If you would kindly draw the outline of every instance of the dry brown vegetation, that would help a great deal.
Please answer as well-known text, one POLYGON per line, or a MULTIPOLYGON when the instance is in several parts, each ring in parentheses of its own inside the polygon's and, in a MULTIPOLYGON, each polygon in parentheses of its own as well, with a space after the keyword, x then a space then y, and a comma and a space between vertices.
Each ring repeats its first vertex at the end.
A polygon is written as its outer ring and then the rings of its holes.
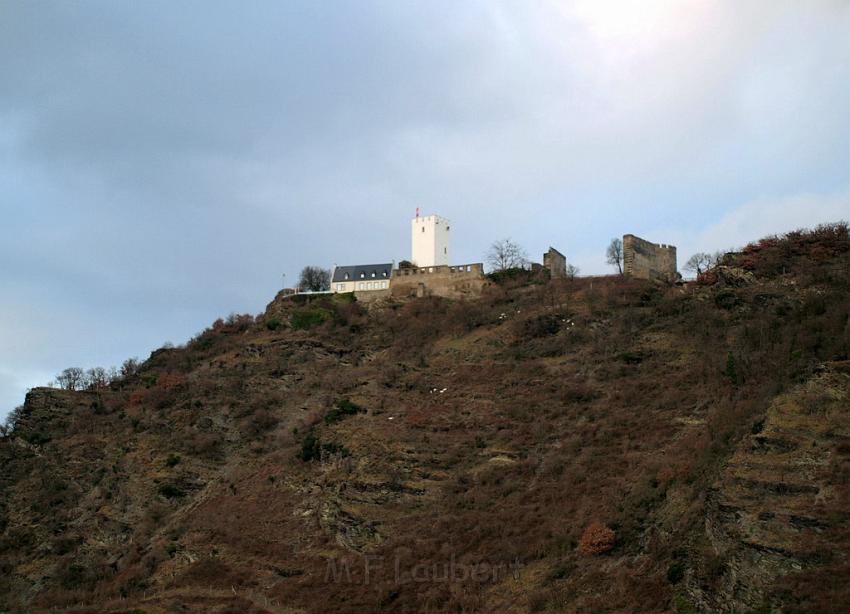
POLYGON ((477 300, 456 302, 433 298, 385 303, 368 309, 344 296, 277 298, 260 317, 236 316, 217 322, 182 348, 158 350, 134 373, 98 391, 33 390, 11 437, 0 438, 0 611, 63 609, 81 612, 172 611, 181 606, 193 611, 661 611, 721 608, 808 611, 848 604, 850 537, 850 426, 847 397, 850 392, 850 239, 843 225, 761 241, 724 264, 753 274, 702 279, 700 284, 668 288, 616 276, 556 281, 528 277, 504 278, 477 300))

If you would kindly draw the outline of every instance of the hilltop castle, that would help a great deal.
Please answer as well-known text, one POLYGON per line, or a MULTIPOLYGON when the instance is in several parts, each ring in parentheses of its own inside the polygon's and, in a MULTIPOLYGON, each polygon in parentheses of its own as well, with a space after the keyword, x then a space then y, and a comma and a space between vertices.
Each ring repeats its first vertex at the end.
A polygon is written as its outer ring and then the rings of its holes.
POLYGON ((389 296, 427 296, 431 295, 456 298, 478 294, 486 284, 482 263, 450 265, 450 244, 451 228, 449 220, 437 215, 420 217, 417 209, 417 215, 411 220, 411 256, 409 261, 403 261, 396 267, 391 263, 334 267, 330 290, 335 293, 354 292, 359 300, 372 300, 389 296))
MULTIPOLYGON (((333 272, 330 291, 334 293, 354 293, 358 299, 367 301, 390 296, 403 297, 441 296, 448 298, 460 298, 478 295, 488 283, 482 263, 451 265, 451 226, 449 220, 438 215, 420 216, 418 210, 411 222, 411 260, 403 260, 396 266, 394 262, 362 265, 336 266, 333 272)), ((673 282, 681 278, 677 271, 676 246, 655 244, 627 233, 622 241, 623 273, 627 276, 658 281, 673 282)), ((567 257, 551 246, 543 257, 543 264, 531 263, 531 270, 547 269, 552 278, 567 278, 567 257)))

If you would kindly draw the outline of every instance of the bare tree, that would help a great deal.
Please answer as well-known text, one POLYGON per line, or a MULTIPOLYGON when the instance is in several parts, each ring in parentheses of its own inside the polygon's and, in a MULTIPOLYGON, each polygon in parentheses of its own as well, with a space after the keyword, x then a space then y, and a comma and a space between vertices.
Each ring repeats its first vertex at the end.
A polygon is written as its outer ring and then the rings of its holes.
POLYGON ((699 277, 704 272, 708 270, 713 264, 713 257, 707 253, 699 252, 690 257, 684 266, 684 270, 694 272, 699 277))
POLYGON ((108 372, 103 367, 97 367, 86 370, 83 387, 99 389, 107 387, 109 384, 108 372))
POLYGON ((138 371, 140 367, 140 362, 138 358, 134 357, 133 358, 129 358, 124 361, 121 367, 120 372, 121 377, 126 377, 135 375, 138 371))
POLYGON ((712 254, 701 252, 696 253, 690 257, 684 266, 684 270, 693 272, 698 276, 721 263, 725 255, 725 251, 717 251, 712 254))
POLYGON ((565 271, 567 277, 572 280, 578 276, 580 269, 574 265, 570 264, 567 264, 565 271))
POLYGON ((56 378, 56 381, 61 388, 67 390, 79 390, 82 388, 85 381, 85 374, 82 368, 75 367, 64 369, 56 378))
POLYGON ((298 289, 301 291, 326 291, 330 289, 331 275, 329 270, 313 266, 306 266, 301 271, 299 280, 298 289))
POLYGON ((23 405, 17 407, 7 415, 2 425, 0 425, 0 437, 4 437, 12 435, 16 425, 23 413, 24 407, 23 405))
POLYGON ((623 274, 623 244, 621 239, 617 238, 613 238, 609 244, 606 251, 606 260, 607 264, 617 267, 620 274, 623 274))
POLYGON ((491 246, 486 256, 487 263, 493 271, 503 271, 507 269, 524 267, 528 261, 527 255, 524 249, 510 239, 504 239, 495 241, 491 246))

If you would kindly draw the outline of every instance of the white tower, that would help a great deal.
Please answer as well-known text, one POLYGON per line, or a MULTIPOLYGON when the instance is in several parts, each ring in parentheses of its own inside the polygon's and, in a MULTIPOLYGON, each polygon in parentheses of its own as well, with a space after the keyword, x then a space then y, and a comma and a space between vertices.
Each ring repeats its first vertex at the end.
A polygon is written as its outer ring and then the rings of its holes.
POLYGON ((412 221, 412 263, 418 267, 445 266, 449 265, 449 240, 450 228, 448 220, 436 215, 424 217, 419 217, 417 209, 417 215, 412 221))

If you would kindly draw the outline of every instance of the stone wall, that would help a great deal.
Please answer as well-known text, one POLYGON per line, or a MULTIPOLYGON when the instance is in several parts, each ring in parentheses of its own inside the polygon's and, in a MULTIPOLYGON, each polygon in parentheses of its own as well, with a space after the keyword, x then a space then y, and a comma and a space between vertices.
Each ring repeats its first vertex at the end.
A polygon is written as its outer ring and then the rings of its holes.
POLYGON ((676 247, 671 245, 655 244, 630 234, 623 236, 623 255, 624 273, 635 278, 673 282, 678 278, 677 265, 676 247))
POLYGON ((550 246, 549 250, 543 255, 543 267, 548 269, 552 278, 563 278, 567 276, 566 271, 566 257, 554 248, 550 246))
POLYGON ((440 296, 448 298, 461 298, 478 296, 488 282, 484 276, 482 263, 476 263, 467 265, 423 267, 417 268, 404 268, 393 271, 391 286, 392 295, 397 297, 426 296, 440 296))

